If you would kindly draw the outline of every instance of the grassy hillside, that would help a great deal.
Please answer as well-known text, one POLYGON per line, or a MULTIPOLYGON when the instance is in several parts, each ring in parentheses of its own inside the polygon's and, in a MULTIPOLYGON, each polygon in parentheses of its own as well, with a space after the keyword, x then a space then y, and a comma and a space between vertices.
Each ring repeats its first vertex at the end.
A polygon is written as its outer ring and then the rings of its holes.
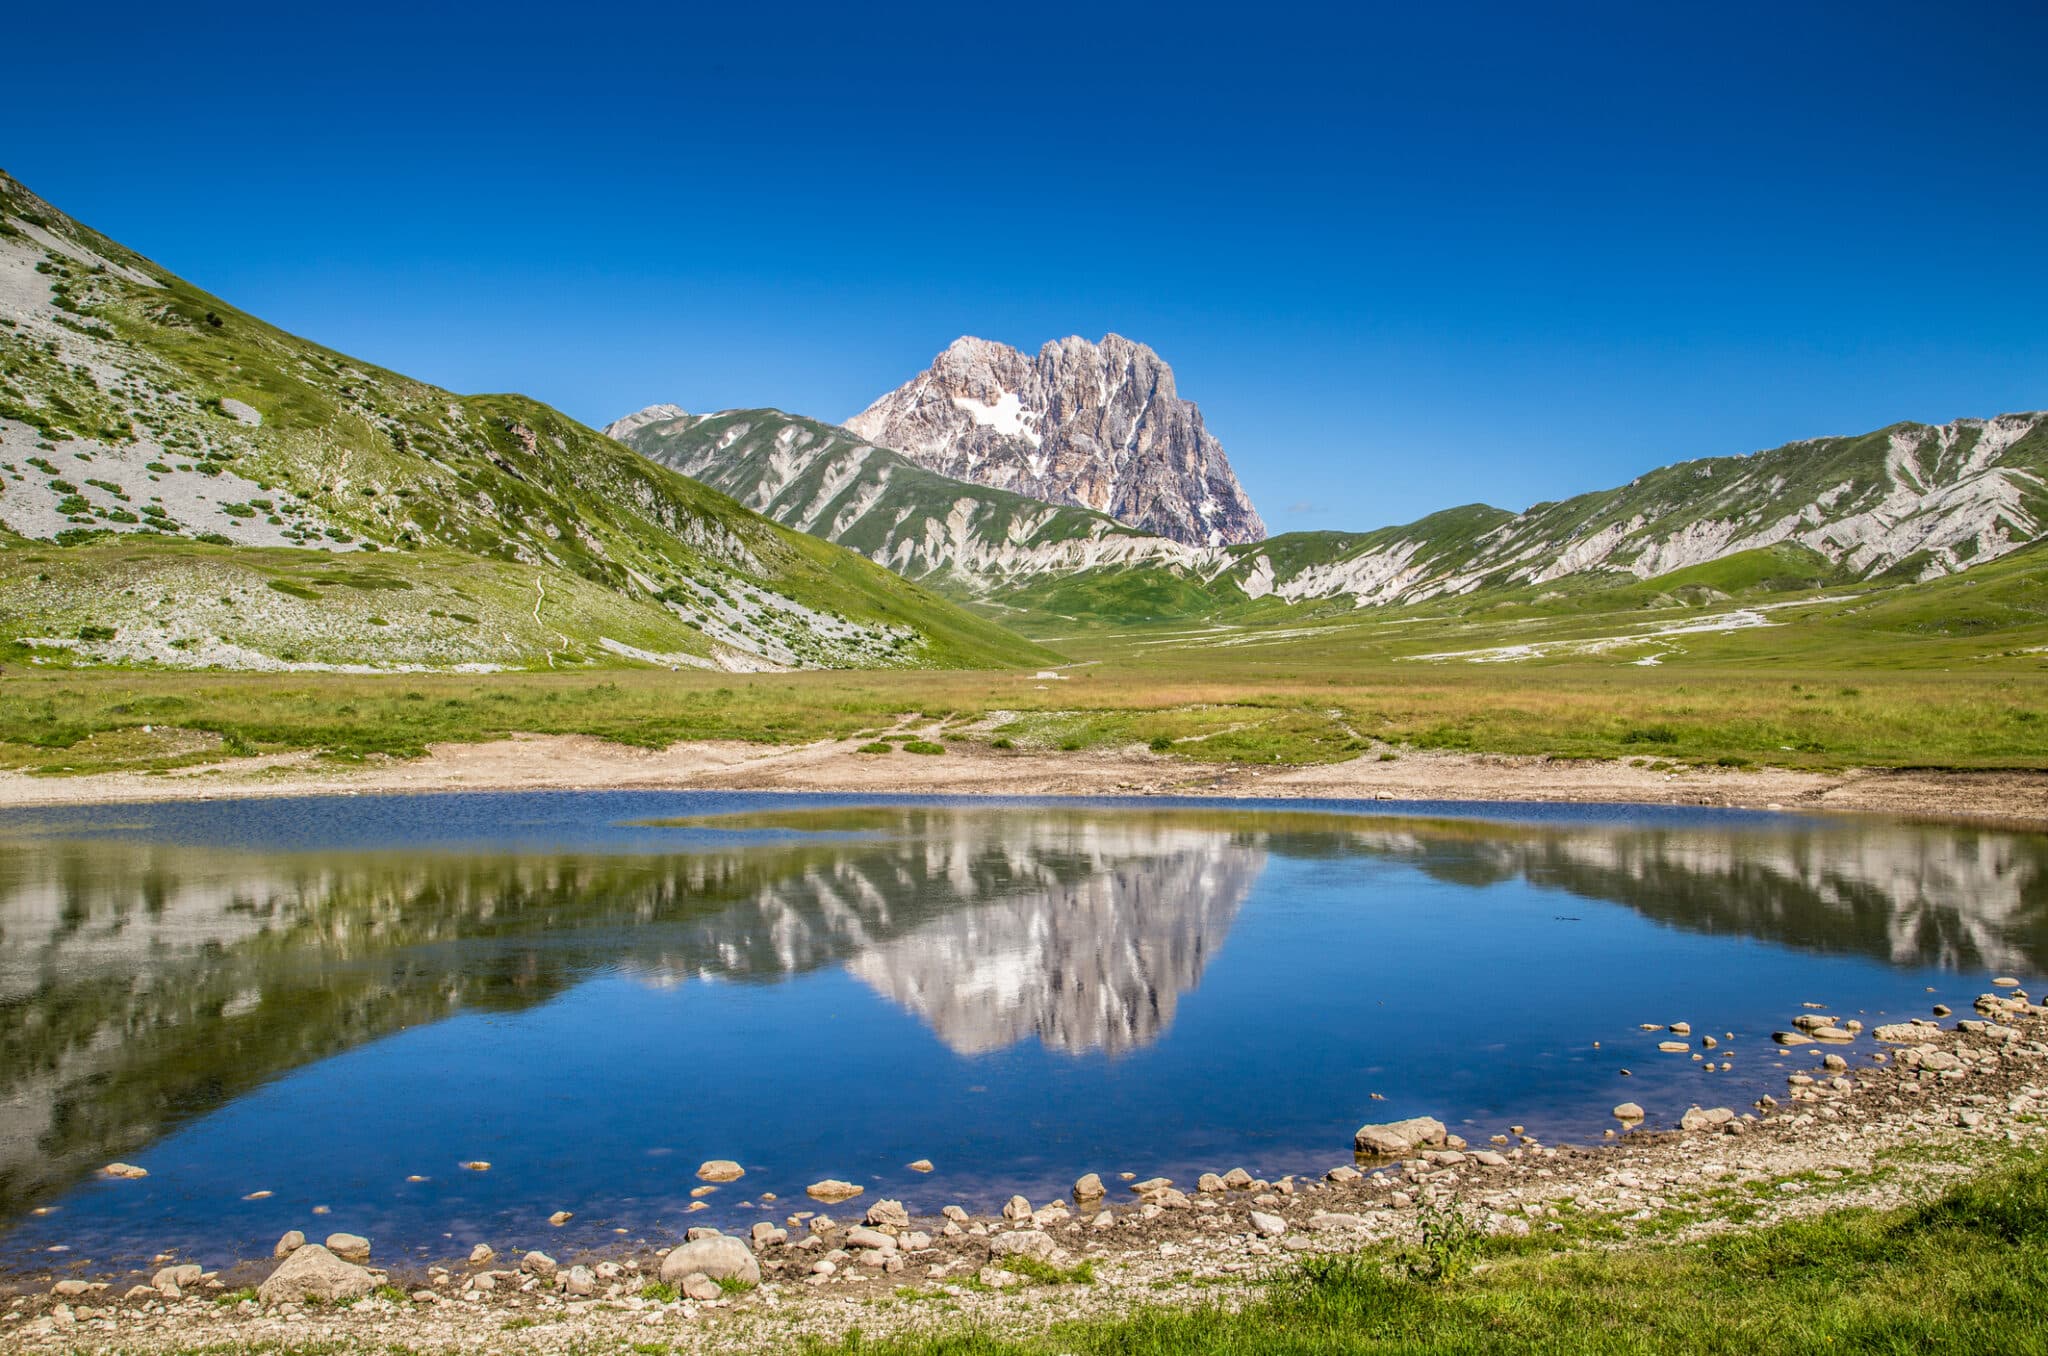
POLYGON ((1144 536, 1093 513, 1050 506, 939 476, 835 427, 765 409, 696 416, 661 406, 620 422, 619 435, 647 454, 729 491, 784 523, 851 547, 901 572, 923 578, 1027 633, 1051 638, 1168 625, 1294 628, 1358 622, 1405 626, 1416 637, 1518 614, 1539 621, 1797 594, 1817 588, 1907 585, 1949 577, 2026 547, 2038 535, 2048 491, 2048 420, 2032 415, 1894 427, 1858 437, 1811 440, 1767 452, 1666 466, 1622 487, 1514 513, 1479 503, 1450 508, 1412 523, 1365 532, 1295 532, 1247 546, 1203 550, 1144 536))
MULTIPOLYGON (((1653 764, 2048 768, 2048 544, 1948 577, 1910 585, 1832 583, 1831 566, 1788 547, 1743 554, 1644 583, 1397 609, 1342 610, 1292 623, 1072 627, 1054 639, 1081 662, 1056 681, 1009 674, 931 671, 760 674, 626 673, 425 674, 403 680, 346 674, 51 673, 5 661, 9 702, 0 705, 0 765, 58 772, 177 766, 244 752, 415 753, 434 740, 475 740, 523 731, 587 733, 650 747, 696 737, 780 742, 852 737, 921 712, 955 737, 1045 751, 1144 750, 1187 763, 1322 763, 1430 750, 1632 759, 1653 764)), ((438 644, 445 614, 502 586, 509 614, 523 578, 497 583, 488 564, 438 571, 428 553, 335 556, 193 547, 193 556, 270 572, 254 593, 263 605, 295 601, 279 584, 320 597, 306 608, 367 620, 411 608, 413 644, 438 644)), ((416 656, 443 666, 466 650, 416 656)), ((43 547, 28 554, 59 562, 68 554, 43 547)))
POLYGON ((1650 579, 1761 550, 1784 549, 1819 557, 1836 579, 1910 582, 1962 571, 2036 541, 2048 519, 2048 416, 2017 414, 1933 426, 1904 423, 1859 436, 1812 439, 1745 456, 1713 458, 1664 466, 1622 486, 1511 514, 1479 504, 1451 510, 1405 525, 1363 534, 1304 533, 1237 550, 1216 583, 1295 602, 1337 599, 1360 607, 1499 595, 1521 589, 1575 591, 1650 579))
MULTIPOLYGON (((1729 598, 1691 605, 1653 594, 1603 611, 1598 593, 1457 616, 1412 608, 1291 626, 1173 625, 1073 631, 1059 642, 1081 660, 1059 680, 973 672, 429 674, 403 680, 331 674, 42 673, 6 664, 10 702, 0 705, 0 765, 58 772, 169 767, 244 752, 416 753, 431 741, 484 739, 521 731, 587 733, 649 747, 697 737, 787 742, 857 736, 920 713, 955 738, 1041 751, 1139 750, 1184 763, 1324 763, 1429 750, 1630 759, 1655 765, 2048 768, 2048 547, 2037 547, 1960 576, 1907 587, 1770 591, 1789 564, 1775 555, 1716 563, 1694 581, 1729 598), (1755 619, 1740 629, 1710 630, 1737 616, 1755 619)), ((394 593, 297 576, 294 581, 357 605, 387 607, 394 593)))
POLYGON ((649 410, 610 426, 616 436, 653 459, 720 489, 780 523, 848 547, 906 577, 923 579, 967 598, 1000 591, 1013 581, 1087 571, 1137 560, 1174 565, 1203 555, 1084 508, 1051 505, 1003 490, 968 483, 925 469, 892 451, 867 444, 843 428, 765 408, 654 418, 649 410))
POLYGON ((656 465, 537 402, 513 395, 461 397, 316 346, 247 315, 68 218, 0 174, 0 636, 54 661, 286 667, 312 664, 549 666, 631 663, 732 667, 1013 665, 1043 662, 1035 647, 852 555, 762 519, 719 492, 656 465), (369 581, 289 586, 307 570, 369 581))

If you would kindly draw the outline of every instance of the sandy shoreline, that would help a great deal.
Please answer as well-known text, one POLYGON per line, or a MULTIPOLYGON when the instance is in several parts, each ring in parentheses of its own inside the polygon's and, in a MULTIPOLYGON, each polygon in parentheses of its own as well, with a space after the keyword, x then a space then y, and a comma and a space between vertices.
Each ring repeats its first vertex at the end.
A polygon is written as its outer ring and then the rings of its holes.
POLYGON ((0 773, 0 809, 228 797, 282 797, 338 793, 555 790, 731 790, 1015 796, 1170 795, 1204 797, 1623 803, 1862 813, 2022 828, 2048 828, 2048 772, 1853 769, 1839 772, 1708 768, 1659 771, 1625 762, 1478 754, 1405 752, 1388 762, 1372 755, 1344 763, 1306 766, 1206 765, 1134 748, 1113 752, 1002 751, 967 742, 948 744, 945 756, 860 754, 854 739, 780 747, 738 742, 685 742, 660 750, 634 748, 584 736, 522 735, 488 742, 434 745, 424 758, 337 765, 309 753, 263 756, 159 774, 117 772, 75 776, 0 773))

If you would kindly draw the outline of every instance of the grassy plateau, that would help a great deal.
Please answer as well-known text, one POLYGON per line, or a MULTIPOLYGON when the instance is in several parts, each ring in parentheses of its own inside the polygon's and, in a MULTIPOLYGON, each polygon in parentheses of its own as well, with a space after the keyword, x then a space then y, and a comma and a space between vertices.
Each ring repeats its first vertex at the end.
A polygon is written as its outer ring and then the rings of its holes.
POLYGON ((1065 682, 982 672, 726 674, 647 672, 368 675, 6 670, 0 714, 0 765, 60 773, 177 766, 234 754, 314 750, 345 758, 419 755, 430 743, 482 741, 521 732, 591 735, 643 748, 702 738, 792 744, 874 731, 913 715, 944 723, 952 735, 1019 749, 1073 752, 1141 747, 1196 763, 1325 763, 1418 749, 1791 767, 1922 766, 1987 769, 2048 767, 2048 689, 2031 665, 1955 673, 1631 669, 1559 665, 1537 671, 1385 664, 1324 670, 1310 666, 1257 681, 1228 675, 1194 681, 1115 665, 1075 669, 1065 682))

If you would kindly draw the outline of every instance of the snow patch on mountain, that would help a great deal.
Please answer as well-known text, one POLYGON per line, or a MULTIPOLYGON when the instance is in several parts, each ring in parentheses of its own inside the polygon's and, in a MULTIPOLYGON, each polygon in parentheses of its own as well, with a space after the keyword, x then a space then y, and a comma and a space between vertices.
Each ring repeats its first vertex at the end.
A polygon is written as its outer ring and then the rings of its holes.
POLYGON ((1022 406, 1021 396, 1015 391, 1003 391, 992 405, 961 397, 954 397, 953 404, 966 413, 977 425, 988 428, 1005 437, 1022 438, 1035 448, 1041 444, 1043 438, 1030 426, 1036 422, 1036 412, 1027 415, 1022 406))

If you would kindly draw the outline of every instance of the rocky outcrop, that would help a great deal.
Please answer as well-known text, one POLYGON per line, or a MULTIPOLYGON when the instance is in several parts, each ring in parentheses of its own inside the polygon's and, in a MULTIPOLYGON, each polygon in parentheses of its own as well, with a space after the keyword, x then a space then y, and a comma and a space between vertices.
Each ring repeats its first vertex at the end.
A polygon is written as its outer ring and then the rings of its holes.
POLYGON ((1048 342, 1033 359, 1000 343, 965 336, 946 347, 928 370, 846 422, 851 432, 942 474, 1057 504, 1080 505, 1177 542, 1210 546, 1262 540, 1266 528, 1235 476, 1221 445, 1205 428, 1196 405, 1179 397, 1171 368, 1149 347, 1111 333, 1098 344, 1077 337, 1048 342))

